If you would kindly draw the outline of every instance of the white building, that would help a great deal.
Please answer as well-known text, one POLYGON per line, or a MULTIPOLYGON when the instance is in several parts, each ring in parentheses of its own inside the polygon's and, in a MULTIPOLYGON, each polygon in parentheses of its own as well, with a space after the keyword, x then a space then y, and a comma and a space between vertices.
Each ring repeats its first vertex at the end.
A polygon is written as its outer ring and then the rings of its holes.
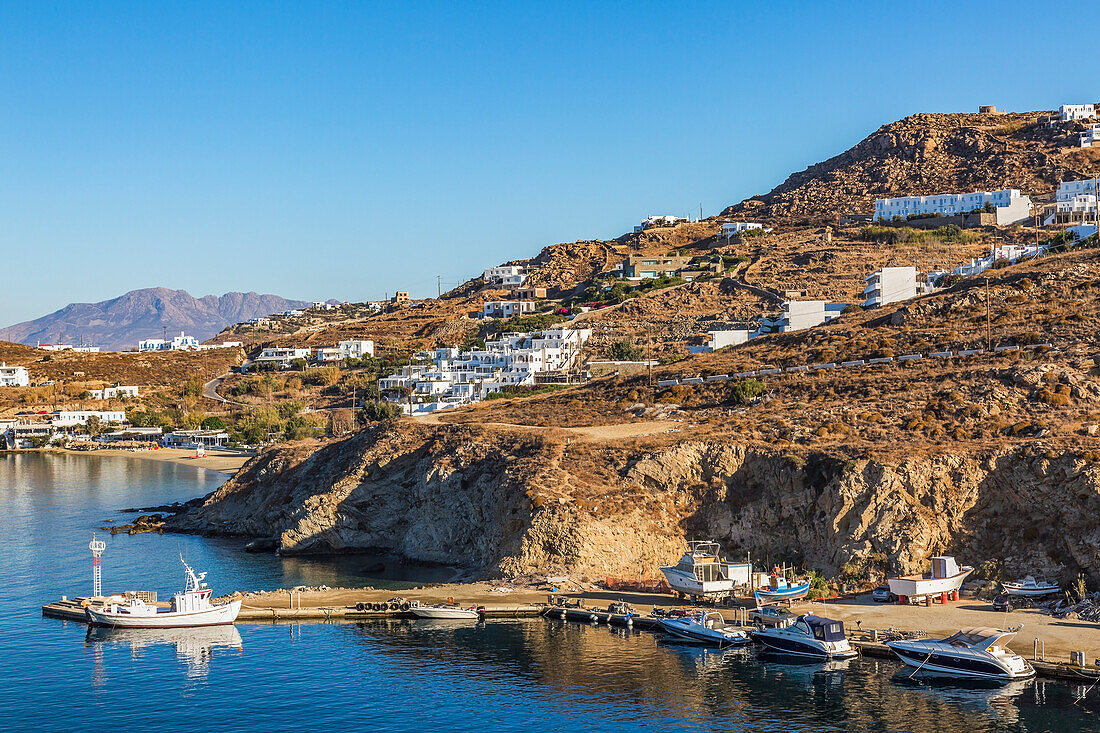
POLYGON ((484 270, 483 277, 487 282, 497 282, 507 277, 513 277, 527 274, 526 266, 522 265, 502 265, 484 270))
POLYGON ((36 348, 43 350, 57 352, 70 350, 79 353, 100 353, 100 347, 80 344, 81 345, 63 344, 47 344, 37 343, 36 348))
POLYGON ((341 341, 334 347, 318 348, 316 355, 316 361, 321 362, 341 361, 349 358, 360 359, 374 356, 374 344, 372 340, 349 340, 341 341))
POLYGON ((98 418, 101 424, 120 423, 126 422, 126 416, 125 411, 69 411, 61 410, 52 413, 50 423, 54 428, 66 428, 86 424, 89 419, 93 417, 98 418))
POLYGON ((138 386, 126 386, 117 385, 98 390, 89 390, 90 399, 100 400, 138 397, 138 386))
POLYGON ((771 231, 765 230, 763 224, 752 222, 728 222, 722 224, 722 232, 728 241, 733 235, 752 230, 758 230, 771 231))
POLYGON ((862 307, 869 308, 876 308, 892 303, 907 300, 917 296, 917 272, 915 267, 886 267, 872 273, 865 278, 866 286, 864 290, 865 300, 862 307))
POLYGON ((286 368, 294 359, 308 359, 311 353, 311 348, 276 347, 269 347, 262 350, 261 354, 253 361, 257 363, 274 363, 282 368, 286 368))
POLYGON ((228 432, 216 430, 181 430, 166 434, 161 442, 167 447, 196 448, 200 445, 204 447, 215 447, 227 445, 230 437, 228 432))
POLYGON ((689 353, 709 353, 730 346, 736 346, 747 342, 753 336, 748 328, 740 328, 738 329, 712 330, 707 332, 710 338, 706 345, 697 347, 689 347, 689 353))
POLYGON ((1084 132, 1079 133, 1079 144, 1081 148, 1091 148, 1100 138, 1100 124, 1095 124, 1088 126, 1084 132))
POLYGON ((831 303, 820 300, 808 300, 804 301, 785 301, 784 310, 779 325, 779 331, 783 333, 811 328, 825 323, 839 315, 848 304, 842 303, 831 303))
POLYGON ((146 339, 139 341, 138 348, 139 351, 169 351, 182 350, 187 351, 197 349, 199 344, 196 338, 187 335, 181 331, 179 336, 174 337, 170 342, 163 339, 146 339))
POLYGON ((29 386, 29 375, 27 369, 22 366, 9 366, 0 361, 0 387, 14 387, 29 386))
POLYGON ((1004 189, 991 192, 980 191, 962 194, 942 194, 927 196, 913 196, 875 199, 874 217, 875 221, 890 221, 897 217, 903 220, 913 215, 924 214, 940 214, 946 216, 952 216, 969 213, 983 208, 987 202, 995 207, 997 225, 1003 226, 1027 220, 1031 215, 1032 204, 1029 196, 1023 195, 1016 189, 1004 189))
POLYGON ((640 232, 653 227, 662 226, 673 226, 679 223, 688 221, 688 219, 671 215, 658 215, 656 216, 649 216, 638 225, 634 225, 634 232, 640 232))
POLYGON ((462 352, 455 348, 438 348, 432 353, 432 364, 406 366, 399 373, 379 380, 379 391, 392 393, 407 387, 413 387, 419 404, 413 411, 428 411, 480 400, 508 385, 535 385, 535 374, 566 369, 572 366, 581 348, 591 332, 585 329, 555 328, 536 333, 508 333, 478 349, 462 352))
POLYGON ((1093 220, 1097 211, 1096 188, 1096 182, 1093 178, 1088 180, 1065 181, 1061 182, 1056 193, 1056 213, 1051 215, 1044 221, 1045 225, 1055 224, 1058 219, 1093 220))
POLYGON ((1095 114, 1095 105, 1091 104, 1075 104, 1063 105, 1059 107, 1061 121, 1072 121, 1092 118, 1095 114))
POLYGON ((483 318, 508 318, 526 313, 534 313, 536 305, 533 301, 489 301, 484 304, 483 309, 483 318))

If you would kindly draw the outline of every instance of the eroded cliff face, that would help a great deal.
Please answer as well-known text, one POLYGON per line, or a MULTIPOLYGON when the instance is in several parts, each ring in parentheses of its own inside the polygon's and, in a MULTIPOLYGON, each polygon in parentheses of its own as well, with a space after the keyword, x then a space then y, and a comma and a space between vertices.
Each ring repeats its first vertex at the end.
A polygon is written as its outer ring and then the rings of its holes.
POLYGON ((508 431, 453 425, 419 425, 400 420, 318 449, 284 448, 263 453, 195 510, 175 517, 175 530, 279 537, 281 552, 301 553, 381 548, 420 561, 459 564, 477 574, 508 575, 562 571, 593 576, 655 574, 658 566, 680 556, 685 537, 718 538, 730 557, 799 561, 833 575, 848 563, 882 562, 902 571, 925 569, 929 556, 947 551, 972 564, 1001 559, 1007 572, 1056 572, 1066 576, 1100 567, 1100 469, 1076 455, 1046 455, 1037 449, 980 456, 913 456, 890 462, 869 460, 847 461, 823 455, 800 456, 715 442, 692 442, 646 452, 630 445, 572 442, 565 433, 508 431))

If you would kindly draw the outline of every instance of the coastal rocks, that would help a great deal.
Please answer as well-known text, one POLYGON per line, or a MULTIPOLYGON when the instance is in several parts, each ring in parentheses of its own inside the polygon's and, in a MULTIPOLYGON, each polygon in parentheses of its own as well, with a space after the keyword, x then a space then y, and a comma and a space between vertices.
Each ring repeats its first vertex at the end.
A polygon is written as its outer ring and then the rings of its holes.
POLYGON ((875 563, 892 572, 926 570, 929 556, 946 552, 973 566, 1000 557, 1004 573, 1048 572, 1068 577, 1100 567, 1100 469, 1082 456, 1051 454, 1040 446, 980 455, 907 455, 892 460, 850 459, 817 453, 795 454, 714 441, 695 442, 648 450, 630 445, 571 442, 566 434, 397 421, 312 451, 288 446, 263 453, 199 506, 168 519, 168 529, 277 538, 281 553, 318 553, 378 549, 416 561, 460 565, 472 574, 512 576, 552 572, 582 577, 656 577, 659 566, 681 555, 685 538, 706 537, 721 540, 730 557, 802 563, 834 576, 846 567, 875 563))

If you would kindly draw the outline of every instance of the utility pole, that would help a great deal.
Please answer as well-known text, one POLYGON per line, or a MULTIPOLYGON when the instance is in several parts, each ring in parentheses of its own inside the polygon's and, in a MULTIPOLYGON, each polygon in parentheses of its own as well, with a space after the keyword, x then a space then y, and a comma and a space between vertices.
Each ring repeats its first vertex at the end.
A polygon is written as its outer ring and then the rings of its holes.
POLYGON ((987 342, 987 351, 991 351, 991 332, 990 309, 989 280, 988 276, 984 278, 986 307, 986 320, 987 342))
POLYGON ((437 274, 437 298, 441 297, 441 276, 437 274))

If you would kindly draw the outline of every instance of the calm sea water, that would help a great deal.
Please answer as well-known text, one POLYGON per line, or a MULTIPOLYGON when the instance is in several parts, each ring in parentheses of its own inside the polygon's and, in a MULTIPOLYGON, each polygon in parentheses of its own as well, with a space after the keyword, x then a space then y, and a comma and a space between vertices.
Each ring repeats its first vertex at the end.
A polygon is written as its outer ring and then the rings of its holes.
MULTIPOLYGON (((227 731, 379 730, 604 731, 671 730, 759 731, 926 730, 1002 731, 1100 730, 1100 689, 1039 681, 1003 686, 940 686, 910 683, 898 665, 877 659, 830 665, 794 665, 741 650, 723 653, 664 643, 652 634, 540 620, 493 621, 481 626, 423 622, 352 624, 243 624, 225 629, 138 633, 89 632, 81 624, 41 618, 40 605, 62 594, 78 595, 90 592, 89 534, 108 519, 123 520, 117 509, 187 499, 215 488, 224 477, 198 468, 128 458, 0 455, 0 731, 74 730, 104 726, 227 731)), ((310 585, 380 584, 358 573, 366 561, 350 557, 337 564, 240 553, 241 542, 166 535, 107 536, 103 582, 107 589, 152 587, 167 595, 183 581, 175 555, 180 552, 209 574, 216 591, 310 585)))

